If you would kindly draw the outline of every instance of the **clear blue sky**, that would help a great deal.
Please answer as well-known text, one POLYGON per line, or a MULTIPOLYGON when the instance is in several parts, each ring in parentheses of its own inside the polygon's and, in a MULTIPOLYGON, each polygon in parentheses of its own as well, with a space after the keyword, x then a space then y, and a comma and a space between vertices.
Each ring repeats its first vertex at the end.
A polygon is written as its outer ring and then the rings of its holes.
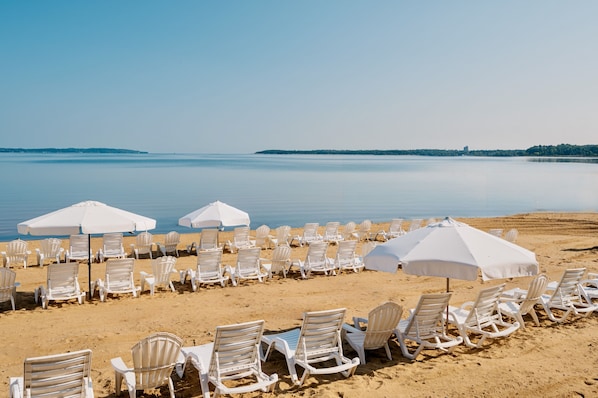
POLYGON ((136 149, 154 152, 249 153, 264 149, 459 149, 467 145, 472 149, 518 149, 540 144, 598 144, 598 1, 584 0, 570 2, 546 0, 504 1, 356 1, 352 0, 158 1, 23 1, 0 1, 0 147, 110 147, 136 149))

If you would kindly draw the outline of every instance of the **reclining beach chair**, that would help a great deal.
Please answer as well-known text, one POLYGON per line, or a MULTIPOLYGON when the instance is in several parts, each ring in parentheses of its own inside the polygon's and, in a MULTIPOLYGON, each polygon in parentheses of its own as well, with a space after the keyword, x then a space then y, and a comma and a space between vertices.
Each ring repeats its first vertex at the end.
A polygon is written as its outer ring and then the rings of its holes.
POLYGON ((134 279, 134 258, 127 258, 125 259, 110 259, 106 262, 105 279, 98 279, 95 283, 95 287, 99 292, 100 300, 104 302, 108 294, 132 294, 135 298, 141 287, 135 286, 134 279))
POLYGON ((260 255, 262 249, 255 247, 253 248, 243 248, 238 250, 236 263, 235 267, 230 267, 229 270, 232 276, 232 281, 234 286, 239 286, 242 280, 256 279, 260 282, 263 282, 264 278, 267 278, 269 274, 266 270, 262 269, 260 255))
POLYGON ((329 263, 341 273, 349 270, 356 273, 363 269, 365 265, 356 254, 357 240, 350 240, 348 241, 342 241, 338 243, 336 253, 334 258, 329 258, 329 263))
POLYGON ((525 328, 524 315, 529 314, 537 326, 541 326, 534 307, 538 304, 541 296, 546 290, 548 279, 545 274, 539 274, 531 281, 527 291, 516 289, 509 292, 505 291, 499 300, 499 309, 503 315, 508 316, 518 321, 521 328, 525 328))
POLYGON ((575 269, 569 269, 565 270, 561 279, 559 282, 550 282, 547 286, 547 292, 540 296, 540 303, 551 321, 560 323, 564 322, 571 314, 582 316, 588 316, 593 312, 598 310, 598 305, 593 304, 581 284, 582 279, 586 269, 584 268, 577 268, 575 269))
POLYGON ((333 374, 340 373, 346 377, 350 377, 360 363, 359 358, 349 359, 343 355, 341 335, 342 326, 345 314, 345 308, 332 310, 308 312, 304 313, 302 327, 285 332, 262 336, 261 340, 266 349, 262 357, 265 362, 273 350, 279 351, 285 357, 290 375, 293 382, 300 386, 310 374, 333 374), (300 379, 297 374, 296 365, 304 369, 300 379), (335 365, 326 366, 326 362, 334 360, 335 365))
POLYGON ((339 233, 340 223, 338 222, 328 222, 325 227, 324 233, 322 236, 322 241, 332 244, 336 244, 343 240, 343 236, 339 233))
POLYGON ((303 233, 300 235, 296 235, 291 241, 291 243, 296 240, 299 246, 303 246, 306 244, 310 244, 313 242, 322 241, 322 236, 318 234, 319 223, 305 223, 303 229, 303 233))
POLYGON ((91 258, 93 262, 92 248, 89 246, 88 235, 78 234, 80 235, 71 235, 69 238, 69 249, 66 253, 65 260, 66 262, 75 261, 87 261, 91 258))
POLYGON ((28 258, 32 251, 27 250, 27 242, 20 239, 16 239, 8 243, 7 246, 6 251, 1 252, 3 259, 3 263, 4 267, 12 267, 22 263, 24 268, 27 268, 28 258))
POLYGON ((85 292, 81 291, 78 279, 79 263, 75 262, 69 262, 64 264, 58 263, 49 265, 47 269, 47 287, 41 286, 35 289, 34 293, 35 303, 41 302, 42 308, 46 309, 50 301, 59 301, 77 299, 78 303, 82 304, 85 296, 85 292))
MULTIPOLYGON (((206 251, 199 251, 197 254, 197 260, 196 269, 190 269, 186 272, 190 279, 192 290, 195 291, 199 289, 200 285, 213 284, 219 284, 224 288, 230 278, 231 270, 227 267, 223 267, 221 262, 222 260, 222 250, 210 250, 206 251), (228 271, 228 276, 224 273, 228 271)), ((181 283, 185 284, 185 277, 182 277, 181 283)))
POLYGON ((124 249, 123 242, 123 233, 108 233, 103 235, 103 244, 102 248, 98 252, 97 257, 99 262, 104 262, 105 259, 112 258, 121 259, 126 257, 126 253, 124 249))
POLYGON ((52 238, 40 240, 40 248, 34 249, 36 250, 37 264, 42 267, 46 259, 47 260, 53 260, 57 263, 60 263, 60 258, 64 250, 61 246, 62 242, 60 239, 52 238))
POLYGON ((329 243, 320 241, 321 242, 313 242, 310 244, 304 261, 298 260, 294 260, 291 265, 299 267, 303 279, 306 279, 310 276, 312 272, 321 272, 327 275, 336 275, 334 265, 328 259, 326 254, 329 243))
POLYGON ((250 238, 250 231, 249 227, 242 226, 244 227, 238 227, 234 228, 233 233, 233 241, 227 241, 227 245, 231 253, 235 253, 237 251, 241 249, 251 248, 255 247, 255 240, 252 241, 250 238))
POLYGON ((376 241, 379 236, 385 241, 404 235, 406 232, 402 227, 402 225, 404 220, 400 218, 396 218, 391 220, 389 227, 389 231, 382 230, 378 231, 373 240, 376 241))
POLYGON ((177 373, 181 379, 184 375, 186 364, 190 363, 197 369, 204 398, 210 398, 209 384, 215 385, 214 396, 225 395, 258 391, 269 392, 278 380, 277 374, 267 375, 262 371, 260 357, 260 343, 264 326, 264 320, 250 322, 217 327, 214 342, 198 346, 184 347, 180 350, 185 357, 185 362, 176 366, 177 373), (237 380, 233 385, 226 385, 229 380, 237 380))

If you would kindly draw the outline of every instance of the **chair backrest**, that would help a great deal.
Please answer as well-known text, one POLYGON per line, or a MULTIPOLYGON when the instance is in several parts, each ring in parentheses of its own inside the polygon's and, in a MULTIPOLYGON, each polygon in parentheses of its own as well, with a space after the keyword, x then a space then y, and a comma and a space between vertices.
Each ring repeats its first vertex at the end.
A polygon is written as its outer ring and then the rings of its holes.
POLYGON ((261 247, 265 246, 268 242, 268 238, 270 231, 270 227, 266 225, 262 225, 256 229, 256 246, 261 247))
POLYGON ((199 250, 211 250, 219 248, 219 244, 218 239, 219 231, 216 229, 202 229, 200 237, 199 250))
POLYGON ((141 232, 136 238, 136 247, 141 251, 145 250, 148 251, 152 247, 153 241, 153 235, 146 231, 145 232, 141 232))
POLYGON ((291 250, 290 246, 281 245, 283 246, 278 246, 273 250, 271 262, 272 262, 271 268, 271 272, 276 273, 280 272, 288 268, 291 262, 291 250))
POLYGON ((124 259, 109 259, 106 263, 106 270, 105 274, 106 286, 109 290, 129 289, 134 287, 134 258, 126 258, 124 259))
POLYGON ((524 300, 520 303, 519 308, 519 312, 522 314, 527 314, 534 306, 538 301, 541 295, 545 292, 548 281, 548 277, 544 274, 539 274, 531 281, 529 286, 524 300))
POLYGON ((287 225, 283 225, 276 228, 276 243, 278 246, 283 245, 288 246, 289 242, 291 227, 287 225))
POLYGON ((103 235, 103 245, 106 252, 113 251, 117 252, 122 250, 123 246, 123 233, 108 233, 103 235))
POLYGON ((409 323, 405 330, 405 335, 421 339, 427 339, 434 338, 443 333, 444 325, 445 324, 444 315, 452 293, 439 293, 437 294, 423 294, 420 298, 416 307, 413 311, 409 319, 409 323))
POLYGON ((343 238, 346 240, 348 240, 352 238, 355 231, 356 226, 355 222, 351 221, 346 223, 343 229, 343 238))
POLYGON ((295 354, 296 360, 300 360, 306 363, 311 362, 316 362, 322 358, 329 358, 331 353, 338 353, 342 355, 341 331, 346 311, 343 307, 339 309, 321 311, 305 312, 303 316, 303 320, 295 354))
POLYGON ((79 234, 77 235, 70 235, 69 240, 69 246, 70 248, 69 253, 69 257, 71 258, 80 259, 78 258, 86 259, 88 258, 90 251, 88 239, 88 235, 79 234))
POLYGON ((307 223, 304 225, 303 236, 303 240, 306 242, 310 242, 318 239, 318 233, 319 223, 307 223))
POLYGON ((357 240, 349 240, 347 241, 339 241, 338 245, 335 258, 335 262, 336 266, 341 268, 344 266, 351 266, 355 265, 356 257, 355 250, 356 252, 357 240))
POLYGON ((12 257, 18 257, 22 256, 27 255, 27 242, 24 241, 20 239, 17 239, 12 241, 7 244, 6 252, 7 256, 12 257))
POLYGON ((164 332, 160 332, 151 335, 143 339, 133 346, 131 350, 135 377, 135 386, 136 390, 140 390, 156 388, 167 384, 178 358, 183 340, 174 334, 164 332))
POLYGON ((46 258, 53 258, 57 256, 61 252, 62 246, 61 248, 62 240, 55 238, 49 238, 43 239, 40 243, 40 253, 46 258))
POLYGON ((420 228, 422 224, 423 220, 421 219, 412 219, 410 223, 409 232, 413 231, 420 228))
POLYGON ((249 236, 250 232, 250 228, 246 226, 241 226, 243 227, 238 227, 234 228, 234 232, 233 241, 235 245, 247 245, 250 241, 249 236))
POLYGON ((247 274, 251 274, 259 270, 260 265, 259 265, 261 249, 262 248, 256 247, 252 248, 242 248, 238 250, 237 257, 237 273, 242 276, 247 274))
POLYGON ((70 262, 68 263, 54 263, 49 265, 47 271, 47 286, 49 293, 52 298, 68 297, 68 298, 76 296, 80 292, 80 288, 78 280, 79 264, 75 262, 70 262))
POLYGON ((387 302, 369 311, 368 318, 367 328, 365 332, 364 347, 366 349, 374 349, 382 347, 386 344, 396 328, 401 318, 403 307, 393 302, 387 302))
POLYGON ((565 270, 559 283, 549 300, 549 306, 569 306, 573 302, 577 302, 579 297, 578 292, 578 286, 586 270, 585 268, 578 268, 574 269, 569 269, 565 270))
POLYGON ((217 275, 221 275, 222 250, 208 250, 198 252, 197 257, 197 269, 200 279, 203 275, 212 276, 217 275))
POLYGON ((328 242, 316 241, 310 244, 306 256, 306 260, 305 262, 308 268, 315 266, 319 266, 323 265, 327 262, 326 251, 327 253, 328 242))
POLYGON ((325 241, 328 240, 338 240, 339 234, 338 230, 340 226, 340 222, 328 222, 325 227, 323 238, 325 241))
POLYGON ((515 243, 516 239, 517 241, 518 234, 518 230, 514 228, 506 232, 504 239, 510 242, 515 243))
POLYGON ((14 287, 15 289, 16 272, 8 268, 0 267, 0 302, 11 301, 12 294, 14 287))
POLYGON ((173 272, 176 262, 176 257, 170 256, 164 256, 157 259, 153 259, 151 263, 152 265, 152 273, 155 278, 155 285, 167 285, 170 283, 171 273, 173 272))
POLYGON ((264 320, 217 327, 209 368, 208 375, 219 382, 224 378, 236 375, 241 375, 252 370, 256 370, 261 373, 261 365, 259 351, 260 342, 264 326, 264 320))
POLYGON ((396 219, 392 219, 389 228, 389 232, 390 236, 395 237, 400 235, 404 233, 405 232, 402 227, 403 223, 404 220, 400 218, 394 218, 396 219))
POLYGON ((29 358, 24 360, 24 375, 23 379, 24 385, 24 397, 46 397, 50 398, 69 397, 87 397, 86 384, 90 380, 91 366, 91 359, 92 353, 90 349, 84 350, 60 354, 29 358))
POLYGON ((505 284, 501 284, 496 286, 482 289, 479 293, 464 323, 467 328, 483 329, 484 327, 493 323, 501 316, 498 307, 499 299, 504 289, 505 284))

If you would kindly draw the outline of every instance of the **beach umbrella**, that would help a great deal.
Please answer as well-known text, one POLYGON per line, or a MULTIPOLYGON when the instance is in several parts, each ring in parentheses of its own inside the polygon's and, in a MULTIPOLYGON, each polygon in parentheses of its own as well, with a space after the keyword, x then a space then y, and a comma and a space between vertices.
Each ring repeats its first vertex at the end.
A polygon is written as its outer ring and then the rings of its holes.
MULTIPOLYGON (((20 234, 27 234, 35 236, 50 235, 65 235, 88 234, 88 246, 91 247, 91 234, 97 234, 140 231, 150 230, 156 228, 156 220, 123 210, 95 201, 85 201, 46 214, 18 224, 17 229, 20 234)), ((91 252, 88 259, 89 287, 89 296, 91 300, 91 252)))
POLYGON ((220 201, 215 201, 180 218, 178 222, 179 225, 192 228, 219 228, 229 226, 238 226, 240 225, 249 226, 250 220, 248 213, 220 201))
POLYGON ((449 279, 476 280, 480 274, 483 281, 487 280, 536 275, 539 271, 535 253, 508 241, 447 217, 443 220, 392 239, 374 248, 364 259, 366 269, 395 272, 400 264, 404 273, 425 276, 437 276, 447 278, 447 292, 449 289, 449 279))

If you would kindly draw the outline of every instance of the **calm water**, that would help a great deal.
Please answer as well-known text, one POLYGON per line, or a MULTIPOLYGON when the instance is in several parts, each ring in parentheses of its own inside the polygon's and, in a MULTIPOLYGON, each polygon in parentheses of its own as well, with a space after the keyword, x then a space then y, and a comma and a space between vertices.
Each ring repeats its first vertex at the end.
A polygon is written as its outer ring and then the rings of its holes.
POLYGON ((17 237, 17 223, 84 200, 94 200, 157 219, 155 234, 175 230, 186 232, 194 231, 177 225, 178 218, 215 200, 220 200, 250 213, 252 229, 264 223, 273 228, 282 225, 301 226, 306 222, 351 221, 360 222, 364 219, 381 222, 397 217, 406 218, 495 216, 537 211, 596 211, 598 207, 598 164, 595 159, 583 159, 576 162, 526 158, 453 158, 402 156, 340 156, 194 155, 166 154, 131 155, 52 155, 0 154, 0 240, 5 241, 17 237))

